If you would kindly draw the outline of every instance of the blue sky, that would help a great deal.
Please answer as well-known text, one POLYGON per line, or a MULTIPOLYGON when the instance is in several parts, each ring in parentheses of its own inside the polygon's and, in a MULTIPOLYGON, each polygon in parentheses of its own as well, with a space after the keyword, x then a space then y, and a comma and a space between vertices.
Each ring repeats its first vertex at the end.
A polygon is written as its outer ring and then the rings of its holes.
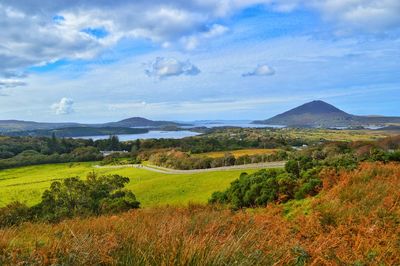
POLYGON ((400 115, 400 2, 396 0, 225 0, 122 1, 88 1, 46 0, 42 1, 4 0, 0 5, 0 119, 17 119, 41 121, 62 121, 95 122, 112 121, 134 116, 141 116, 153 119, 186 120, 205 119, 264 119, 308 101, 320 98, 350 113, 365 115, 400 115))

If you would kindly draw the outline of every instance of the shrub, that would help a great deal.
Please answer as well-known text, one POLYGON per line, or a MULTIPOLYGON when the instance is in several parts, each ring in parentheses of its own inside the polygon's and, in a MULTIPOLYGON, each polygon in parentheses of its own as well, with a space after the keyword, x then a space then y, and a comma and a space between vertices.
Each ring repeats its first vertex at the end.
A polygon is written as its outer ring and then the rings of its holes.
POLYGON ((14 202, 2 208, 0 208, 0 228, 3 227, 7 227, 17 225, 27 221, 29 221, 30 215, 30 209, 26 205, 19 202, 14 202))
MULTIPOLYGON (((293 175, 283 170, 271 169, 267 170, 262 170, 250 175, 243 173, 238 179, 231 183, 231 186, 224 192, 214 192, 208 202, 212 204, 217 203, 228 203, 235 209, 246 207, 264 206, 272 202, 285 202, 294 198, 296 192, 302 184, 302 179, 298 179, 293 175)), ((314 180, 309 182, 309 188, 303 189, 303 193, 312 193, 317 186, 314 180)))

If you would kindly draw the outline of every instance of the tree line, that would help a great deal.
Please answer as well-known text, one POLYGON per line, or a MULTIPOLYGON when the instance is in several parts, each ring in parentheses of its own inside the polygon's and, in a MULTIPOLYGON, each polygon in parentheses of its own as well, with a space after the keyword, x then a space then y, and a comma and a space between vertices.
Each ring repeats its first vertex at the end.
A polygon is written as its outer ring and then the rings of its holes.
MULTIPOLYGON (((214 158, 201 155, 194 155, 190 153, 174 150, 155 152, 147 157, 145 155, 142 160, 147 160, 153 164, 159 166, 170 168, 183 170, 202 169, 248 164, 265 162, 280 161, 286 160, 288 157, 288 152, 281 150, 271 154, 244 155, 236 157, 231 153, 227 152, 221 157, 214 158)), ((139 155, 139 157, 143 155, 139 155)))

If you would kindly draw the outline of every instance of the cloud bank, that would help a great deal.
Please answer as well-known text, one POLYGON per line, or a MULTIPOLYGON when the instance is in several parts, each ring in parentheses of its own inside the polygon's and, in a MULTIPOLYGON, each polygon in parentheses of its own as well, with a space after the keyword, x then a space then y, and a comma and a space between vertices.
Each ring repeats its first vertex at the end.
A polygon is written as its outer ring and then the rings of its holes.
POLYGON ((0 38, 2 42, 0 46, 0 73, 12 71, 36 65, 42 65, 65 58, 70 59, 83 59, 92 58, 105 48, 113 46, 122 39, 144 39, 167 46, 172 42, 181 41, 188 50, 196 48, 201 41, 219 36, 227 31, 227 27, 218 22, 230 17, 247 8, 258 5, 264 6, 268 10, 279 12, 290 12, 297 9, 307 9, 320 13, 322 18, 336 24, 341 31, 362 30, 368 32, 383 32, 400 27, 400 1, 396 0, 273 0, 173 0, 169 1, 157 0, 138 0, 134 1, 116 0, 112 1, 102 0, 95 1, 83 0, 78 1, 64 0, 3 0, 0 4, 0 38))

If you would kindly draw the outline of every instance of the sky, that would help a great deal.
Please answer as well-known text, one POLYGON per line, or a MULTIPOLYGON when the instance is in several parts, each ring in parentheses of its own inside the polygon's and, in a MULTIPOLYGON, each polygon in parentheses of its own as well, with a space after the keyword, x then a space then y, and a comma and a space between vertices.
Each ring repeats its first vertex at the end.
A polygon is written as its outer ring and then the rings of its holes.
POLYGON ((360 115, 383 115, 400 116, 400 0, 150 0, 95 0, 0 0, 0 120, 9 119, 60 122, 64 121, 85 122, 99 122, 116 121, 129 117, 138 116, 154 119, 185 121, 209 119, 265 119, 311 100, 324 100, 347 112, 360 115))

